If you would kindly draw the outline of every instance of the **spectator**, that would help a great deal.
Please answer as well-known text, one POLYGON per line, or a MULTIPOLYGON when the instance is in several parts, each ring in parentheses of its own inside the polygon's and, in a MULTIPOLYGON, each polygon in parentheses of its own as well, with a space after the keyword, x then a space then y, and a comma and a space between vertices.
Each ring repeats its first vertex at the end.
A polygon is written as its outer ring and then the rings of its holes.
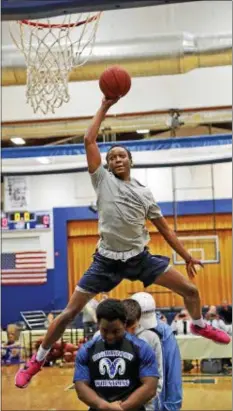
MULTIPOLYGON (((190 326, 191 324, 191 318, 187 310, 183 309, 175 317, 171 325, 172 330, 175 335, 184 335, 191 334, 190 326)), ((194 367, 192 360, 184 360, 183 363, 183 371, 186 372, 190 372, 194 367)))
POLYGON ((91 339, 95 333, 97 329, 97 325, 96 310, 99 304, 97 300, 93 298, 93 299, 88 302, 84 308, 82 312, 83 314, 83 320, 84 336, 87 340, 91 339))
POLYGON ((160 313, 160 315, 159 319, 165 323, 167 324, 168 322, 166 316, 164 314, 160 313))
POLYGON ((207 320, 208 322, 212 317, 217 315, 217 310, 216 306, 212 305, 211 305, 206 313, 205 317, 207 320))
POLYGON ((181 312, 176 315, 171 325, 172 330, 175 335, 182 335, 191 334, 190 326, 191 324, 191 318, 187 310, 183 309, 181 312))
POLYGON ((224 300, 218 310, 218 314, 221 320, 222 319, 226 325, 232 325, 232 306, 228 304, 226 300, 224 300))
POLYGON ((47 318, 44 323, 44 327, 47 329, 48 329, 51 323, 52 323, 54 319, 54 315, 51 311, 47 316, 47 318))
POLYGON ((182 374, 181 359, 178 345, 172 331, 171 327, 156 317, 155 309, 156 309, 154 298, 148 293, 140 292, 133 295, 132 299, 138 301, 142 311, 142 315, 140 321, 140 325, 145 329, 149 329, 157 334, 160 338, 163 356, 163 388, 161 393, 156 400, 155 410, 166 411, 177 411, 181 409, 182 403, 182 374))
MULTIPOLYGON (((210 306, 210 307, 205 317, 208 323, 212 325, 213 327, 221 329, 226 332, 230 335, 232 335, 232 306, 228 305, 226 301, 223 301, 223 305, 218 308, 215 306, 210 306)), ((232 364, 231 359, 227 358, 222 358, 222 363, 223 367, 227 369, 232 368, 232 364)))
POLYGON ((226 332, 228 332, 227 326, 223 320, 222 320, 218 314, 216 306, 210 306, 210 307, 205 317, 208 323, 212 325, 214 327, 222 330, 226 332))
POLYGON ((14 324, 9 324, 7 327, 7 341, 6 343, 2 345, 2 351, 1 355, 3 363, 10 364, 16 364, 20 362, 20 344, 19 340, 20 334, 18 327, 14 324))

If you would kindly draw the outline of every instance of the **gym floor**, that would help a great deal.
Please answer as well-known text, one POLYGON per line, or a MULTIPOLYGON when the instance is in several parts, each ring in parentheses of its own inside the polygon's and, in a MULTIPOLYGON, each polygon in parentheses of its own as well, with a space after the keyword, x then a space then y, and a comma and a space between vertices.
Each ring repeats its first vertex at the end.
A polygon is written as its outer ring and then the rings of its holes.
MULTIPOLYGON (((2 369, 2 411, 15 410, 20 410, 24 411, 29 410, 46 410, 50 411, 61 410, 75 410, 80 411, 88 408, 81 402, 77 398, 75 391, 72 387, 73 366, 70 368, 61 368, 57 367, 49 368, 44 368, 42 372, 33 380, 28 388, 22 390, 18 389, 14 386, 14 375, 18 366, 4 366, 2 369)), ((184 375, 183 381, 184 395, 183 407, 182 410, 225 410, 232 410, 232 380, 231 376, 220 376, 204 375, 193 373, 184 375)))

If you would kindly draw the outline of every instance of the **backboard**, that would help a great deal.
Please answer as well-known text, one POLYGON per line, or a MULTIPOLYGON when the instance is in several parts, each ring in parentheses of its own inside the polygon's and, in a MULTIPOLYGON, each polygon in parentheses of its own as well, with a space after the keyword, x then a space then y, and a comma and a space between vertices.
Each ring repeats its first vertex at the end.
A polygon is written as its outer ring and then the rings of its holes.
POLYGON ((70 14, 74 13, 94 11, 113 10, 115 9, 128 8, 150 6, 173 3, 184 3, 192 1, 190 0, 114 0, 33 0, 2 0, 2 20, 11 20, 32 19, 50 17, 68 13, 70 14))
MULTIPOLYGON (((186 250, 191 254, 193 258, 200 260, 205 264, 216 264, 220 263, 220 256, 219 239, 217 235, 208 235, 204 236, 198 236, 178 237, 183 244, 186 250)), ((185 263, 183 259, 173 250, 173 263, 176 265, 184 265, 185 263)))

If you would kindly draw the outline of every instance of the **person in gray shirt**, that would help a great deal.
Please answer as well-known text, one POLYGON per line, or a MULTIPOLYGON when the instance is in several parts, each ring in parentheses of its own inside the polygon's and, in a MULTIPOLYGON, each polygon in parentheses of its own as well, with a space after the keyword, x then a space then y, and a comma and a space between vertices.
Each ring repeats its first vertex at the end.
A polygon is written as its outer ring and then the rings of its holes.
POLYGON ((88 340, 92 338, 97 329, 97 325, 96 310, 99 304, 97 300, 93 298, 93 299, 88 302, 82 311, 83 316, 82 318, 84 333, 84 337, 88 340))
MULTIPOLYGON (((162 348, 159 336, 154 332, 148 329, 144 329, 140 323, 142 312, 139 303, 131 298, 122 301, 126 312, 126 331, 131 334, 135 335, 139 338, 147 342, 152 348, 155 353, 157 363, 158 367, 159 377, 157 388, 157 396, 161 393, 163 385, 163 359, 162 348)), ((154 403, 154 398, 146 408, 146 411, 149 411, 151 402, 154 403)), ((154 407, 151 408, 154 411, 154 407)))
POLYGON ((15 385, 20 388, 28 386, 31 378, 39 372, 51 347, 62 335, 66 327, 93 297, 100 292, 108 292, 115 288, 123 279, 138 280, 146 287, 154 283, 167 288, 183 297, 185 306, 192 318, 191 331, 216 342, 228 344, 232 339, 222 330, 215 329, 204 321, 201 312, 201 303, 198 289, 192 281, 196 274, 195 265, 203 266, 202 262, 192 257, 184 247, 173 230, 169 226, 153 196, 150 190, 135 179, 131 177, 132 153, 124 146, 115 145, 109 148, 106 158, 107 164, 107 169, 103 166, 99 148, 97 144, 97 138, 101 124, 111 106, 118 101, 104 98, 85 135, 84 140, 89 173, 97 196, 97 205, 99 217, 99 231, 100 237, 94 257, 91 265, 79 282, 67 306, 61 314, 55 318, 50 326, 38 351, 15 376, 15 385), (175 269, 169 265, 169 257, 150 254, 147 245, 150 239, 148 231, 145 225, 147 218, 151 221, 170 246, 184 259, 189 280, 175 269))

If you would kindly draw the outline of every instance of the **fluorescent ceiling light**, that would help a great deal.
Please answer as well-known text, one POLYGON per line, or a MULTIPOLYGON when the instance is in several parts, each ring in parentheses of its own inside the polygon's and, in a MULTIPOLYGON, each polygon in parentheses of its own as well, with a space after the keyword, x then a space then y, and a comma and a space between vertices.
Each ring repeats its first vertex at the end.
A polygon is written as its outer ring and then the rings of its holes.
POLYGON ((14 144, 18 145, 22 145, 26 144, 26 142, 23 138, 19 137, 14 137, 10 139, 14 144))
POLYGON ((146 134, 150 132, 150 130, 146 129, 140 129, 135 131, 139 134, 146 134))
POLYGON ((46 157, 40 157, 36 158, 37 161, 42 164, 48 164, 52 161, 48 158, 46 157))

